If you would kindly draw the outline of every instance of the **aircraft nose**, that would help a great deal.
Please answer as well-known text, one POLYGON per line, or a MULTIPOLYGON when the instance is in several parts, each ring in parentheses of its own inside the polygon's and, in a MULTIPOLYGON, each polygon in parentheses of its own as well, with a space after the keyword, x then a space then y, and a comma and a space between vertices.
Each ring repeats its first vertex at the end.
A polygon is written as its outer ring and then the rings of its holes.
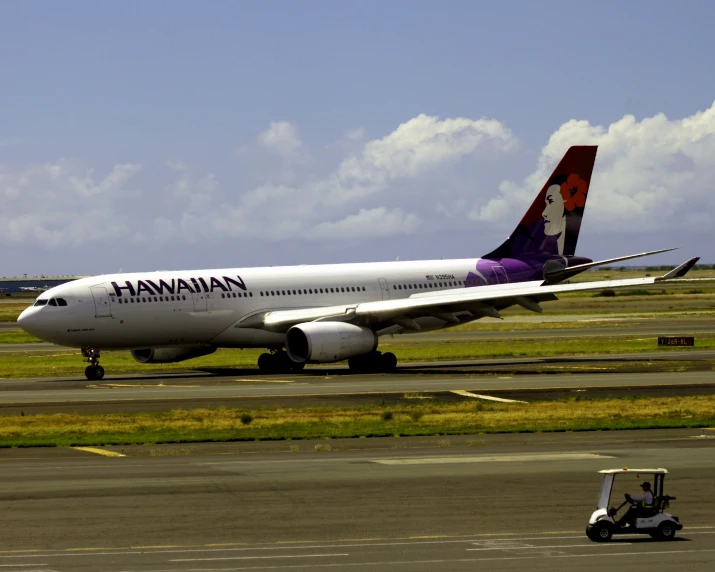
POLYGON ((37 319, 37 310, 31 307, 24 310, 20 315, 17 320, 18 325, 24 330, 29 333, 33 333, 34 327, 32 326, 36 325, 37 319))

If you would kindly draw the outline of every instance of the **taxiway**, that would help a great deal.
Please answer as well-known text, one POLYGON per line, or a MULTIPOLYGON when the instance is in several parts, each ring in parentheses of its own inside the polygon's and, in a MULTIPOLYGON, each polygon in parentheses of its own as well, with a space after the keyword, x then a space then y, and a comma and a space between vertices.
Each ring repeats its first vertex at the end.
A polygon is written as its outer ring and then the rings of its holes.
MULTIPOLYGON (((3 543, 0 560, 3 570, 35 570, 113 572, 143 571, 327 569, 350 570, 472 570, 479 566, 495 570, 602 570, 604 565, 645 571, 684 565, 694 572, 711 571, 715 560, 715 530, 710 519, 715 505, 711 492, 711 478, 715 465, 715 435, 701 429, 552 435, 502 435, 432 439, 390 438, 333 443, 332 451, 319 450, 314 442, 252 443, 126 448, 123 457, 107 458, 76 450, 0 450, 2 473, 3 543), (589 542, 583 533, 601 482, 597 470, 624 466, 663 466, 670 470, 666 492, 677 497, 670 509, 686 526, 675 541, 664 543, 645 537, 623 537, 604 545, 589 542)), ((635 489, 640 481, 635 474, 623 485, 635 489)))

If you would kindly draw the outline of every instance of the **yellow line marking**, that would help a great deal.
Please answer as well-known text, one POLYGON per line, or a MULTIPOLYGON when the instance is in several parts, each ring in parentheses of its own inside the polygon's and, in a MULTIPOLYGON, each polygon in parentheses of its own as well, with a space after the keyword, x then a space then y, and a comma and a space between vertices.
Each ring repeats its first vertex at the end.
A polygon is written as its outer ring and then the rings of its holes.
POLYGON ((108 389, 119 388, 147 388, 151 387, 184 388, 197 388, 202 386, 190 385, 169 385, 161 383, 157 384, 114 384, 109 383, 105 384, 90 384, 86 387, 91 388, 103 389, 110 388, 108 389))
POLYGON ((491 401, 507 403, 528 403, 524 401, 508 399, 495 397, 491 396, 472 393, 465 390, 453 390, 450 392, 461 396, 474 398, 491 401))
POLYGON ((73 449, 87 452, 92 453, 103 456, 110 457, 125 457, 126 455, 113 451, 109 450, 102 449, 94 447, 72 447, 73 449))
POLYGON ((295 383, 295 380, 288 380, 266 379, 236 379, 235 382, 245 382, 268 383, 295 383))
MULTIPOLYGON (((492 537, 547 536, 561 534, 576 534, 583 533, 583 530, 564 530, 562 531, 551 531, 531 533, 521 532, 485 533, 462 535, 409 536, 403 537, 352 538, 331 540, 310 540, 278 541, 270 543, 256 543, 256 545, 268 546, 290 544, 304 544, 357 542, 374 541, 392 541, 428 539, 462 539, 492 537)), ((252 543, 239 542, 235 543, 174 545, 162 546, 158 548, 196 548, 218 546, 248 546, 252 543)), ((118 550, 126 549, 126 547, 115 547, 113 548, 71 548, 52 550, 53 553, 63 553, 77 551, 118 550)), ((0 550, 0 554, 9 554, 46 552, 46 550, 38 549, 26 549, 24 550, 0 550)), ((713 530, 715 526, 688 526, 686 531, 705 530, 713 530)), ((136 546, 131 549, 153 548, 149 546, 136 546)))

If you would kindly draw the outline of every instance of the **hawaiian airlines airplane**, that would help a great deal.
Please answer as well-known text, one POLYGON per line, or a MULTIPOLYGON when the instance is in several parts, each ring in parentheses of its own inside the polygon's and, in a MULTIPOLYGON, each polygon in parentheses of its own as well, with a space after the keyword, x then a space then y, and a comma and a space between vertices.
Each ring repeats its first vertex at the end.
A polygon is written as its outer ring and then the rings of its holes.
POLYGON ((592 267, 663 252, 667 250, 629 255, 596 262, 574 255, 597 151, 596 146, 576 146, 569 149, 507 241, 480 259, 468 259, 160 272, 105 275, 86 278, 48 289, 17 320, 24 330, 48 342, 80 348, 89 365, 84 372, 89 380, 103 379, 104 370, 99 364, 100 350, 128 350, 141 363, 177 362, 213 353, 218 348, 267 348, 257 361, 259 369, 266 372, 300 371, 307 363, 334 362, 347 359, 351 370, 358 372, 392 371, 397 365, 395 354, 378 352, 379 337, 388 334, 407 334, 446 328, 487 317, 499 318, 502 310, 514 305, 541 313, 541 302, 555 300, 560 293, 652 284, 684 276, 699 258, 691 259, 663 276, 569 284, 564 281, 592 267))

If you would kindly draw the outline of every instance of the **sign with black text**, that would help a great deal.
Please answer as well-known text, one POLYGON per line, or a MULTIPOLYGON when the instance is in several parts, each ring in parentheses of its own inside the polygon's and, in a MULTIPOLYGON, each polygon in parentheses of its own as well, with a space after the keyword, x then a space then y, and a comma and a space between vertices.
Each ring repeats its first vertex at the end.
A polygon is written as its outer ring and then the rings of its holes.
POLYGON ((658 346, 679 347, 685 347, 694 346, 694 337, 682 336, 658 336, 658 346))

